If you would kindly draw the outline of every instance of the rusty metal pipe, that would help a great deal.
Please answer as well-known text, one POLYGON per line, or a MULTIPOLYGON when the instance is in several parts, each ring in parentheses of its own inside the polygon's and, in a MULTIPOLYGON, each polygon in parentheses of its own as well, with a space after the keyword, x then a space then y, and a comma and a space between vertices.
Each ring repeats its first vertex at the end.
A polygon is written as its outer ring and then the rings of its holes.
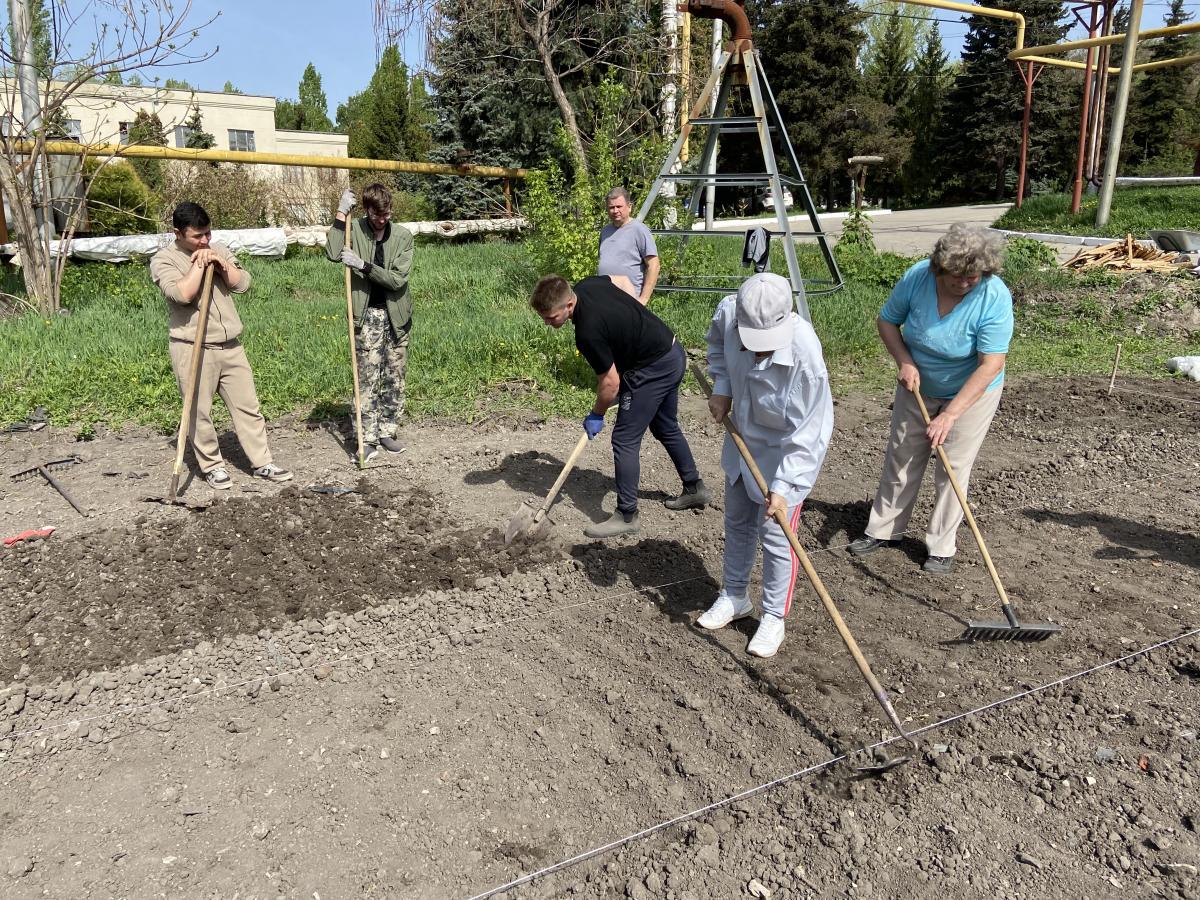
POLYGON ((749 20, 744 8, 744 0, 687 0, 679 6, 679 10, 701 18, 717 19, 727 24, 730 30, 730 39, 735 43, 752 42, 752 32, 749 20))

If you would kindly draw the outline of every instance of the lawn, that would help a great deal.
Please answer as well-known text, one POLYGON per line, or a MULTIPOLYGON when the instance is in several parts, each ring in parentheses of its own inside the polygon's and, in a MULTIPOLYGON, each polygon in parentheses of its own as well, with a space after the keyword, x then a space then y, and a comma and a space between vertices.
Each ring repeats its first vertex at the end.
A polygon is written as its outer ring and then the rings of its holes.
MULTIPOLYGON (((528 308, 527 297, 536 275, 521 244, 498 242, 419 245, 411 283, 416 311, 410 356, 409 409, 414 417, 467 421, 521 410, 546 415, 580 415, 590 403, 595 378, 575 351, 570 328, 548 330, 528 308)), ((85 433, 92 424, 142 423, 168 431, 177 425, 180 403, 166 352, 166 310, 143 265, 72 265, 63 298, 69 313, 47 320, 31 314, 0 320, 0 425, 22 420, 40 405, 56 424, 77 426, 85 433)), ((347 413, 350 388, 342 270, 313 250, 280 261, 248 260, 255 285, 238 303, 246 329, 244 339, 266 415, 273 418, 295 411, 318 418, 347 413)), ((1035 290, 1040 302, 1027 308, 1018 304, 1018 335, 1010 361, 1013 373, 1103 373, 1110 364, 1116 341, 1124 341, 1124 371, 1161 374, 1164 358, 1197 348, 1186 336, 1164 337, 1144 327, 1157 311, 1153 302, 1127 309, 1108 301, 1119 291, 1120 280, 1097 277, 1085 282, 1066 272, 1014 267, 1008 277, 1016 295, 1035 290)), ((873 322, 891 283, 908 262, 892 256, 847 264, 848 282, 843 291, 809 298, 838 392, 885 384, 893 377, 891 363, 879 347, 873 322)), ((700 347, 717 294, 669 294, 656 297, 651 307, 671 325, 687 347, 700 347)), ((697 240, 692 250, 715 271, 738 272, 736 241, 708 250, 697 240)), ((800 256, 807 275, 818 275, 821 263, 814 251, 800 256)), ((16 289, 11 272, 4 290, 16 289)))
POLYGON ((1136 238, 1144 238, 1150 230, 1186 229, 1200 229, 1200 186, 1166 188, 1142 187, 1123 188, 1115 190, 1109 223, 1102 229, 1095 228, 1095 220, 1098 201, 1097 196, 1084 196, 1079 214, 1070 214, 1071 194, 1055 194, 1036 196, 1027 200, 1020 209, 1012 206, 994 223, 994 227, 1015 231, 1103 236, 1118 238, 1130 233, 1136 238))

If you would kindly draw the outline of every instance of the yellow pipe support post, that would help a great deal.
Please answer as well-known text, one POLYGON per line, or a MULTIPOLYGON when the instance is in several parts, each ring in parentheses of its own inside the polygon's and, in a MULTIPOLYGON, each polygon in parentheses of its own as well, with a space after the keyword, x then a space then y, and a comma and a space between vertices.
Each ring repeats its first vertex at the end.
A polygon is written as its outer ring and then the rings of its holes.
MULTIPOLYGON (((386 171, 420 174, 494 178, 526 178, 527 169, 473 165, 456 165, 392 160, 215 150, 206 150, 139 145, 79 144, 69 141, 46 141, 45 150, 48 155, 157 159, 258 164, 353 170, 386 171)), ((35 142, 17 141, 13 144, 17 153, 32 153, 35 149, 35 142)))
MULTIPOLYGON (((1068 52, 1073 50, 1124 43, 1126 36, 1123 32, 1099 37, 1082 39, 1055 44, 1015 49, 1007 55, 1010 60, 1027 59, 1032 56, 1068 52)), ((1153 38, 1200 32, 1200 22, 1181 25, 1167 27, 1140 32, 1138 36, 1139 42, 1153 38)))

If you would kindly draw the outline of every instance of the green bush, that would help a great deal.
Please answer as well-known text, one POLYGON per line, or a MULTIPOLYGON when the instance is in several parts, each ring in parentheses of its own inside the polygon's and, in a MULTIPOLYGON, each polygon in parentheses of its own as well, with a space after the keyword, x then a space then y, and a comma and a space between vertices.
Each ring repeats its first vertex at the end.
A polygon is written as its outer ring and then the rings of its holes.
POLYGON ((848 282, 853 282, 890 289, 895 285, 916 260, 912 258, 888 252, 876 253, 854 247, 844 249, 840 241, 835 248, 835 256, 844 279, 848 282))
POLYGON ((172 212, 180 202, 189 201, 201 204, 209 214, 214 228, 225 229, 254 228, 269 226, 273 195, 278 191, 275 184, 255 174, 253 166, 234 164, 211 165, 206 163, 176 162, 166 167, 161 195, 160 214, 164 227, 170 222, 172 212))
POLYGON ((849 213, 844 220, 842 234, 837 244, 837 248, 852 251, 859 251, 874 254, 876 250, 871 227, 871 219, 860 209, 856 208, 849 213))
POLYGON ((1012 237, 1006 241, 1006 255, 1005 272, 1013 277, 1028 271, 1057 266, 1058 260, 1056 252, 1049 246, 1035 239, 1020 237, 1012 237))
POLYGON ((100 161, 88 158, 84 166, 85 183, 91 179, 87 195, 88 234, 96 236, 154 233, 159 229, 154 214, 156 198, 127 161, 100 161))

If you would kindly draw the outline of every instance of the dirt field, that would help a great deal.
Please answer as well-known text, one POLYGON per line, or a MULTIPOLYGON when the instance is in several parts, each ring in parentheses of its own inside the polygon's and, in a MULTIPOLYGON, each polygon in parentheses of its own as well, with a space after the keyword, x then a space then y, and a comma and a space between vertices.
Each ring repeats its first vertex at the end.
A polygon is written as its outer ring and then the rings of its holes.
MULTIPOLYGON (((356 473, 336 432, 285 421, 270 429, 276 460, 297 470, 294 486, 252 484, 244 459, 230 446, 236 489, 221 497, 194 481, 184 495, 203 511, 142 502, 168 487, 172 442, 135 431, 80 444, 54 430, 0 437, 0 536, 49 523, 60 527, 50 539, 0 550, 0 892, 3 897, 469 897, 891 735, 811 590, 800 585, 781 655, 767 662, 746 656, 751 619, 711 636, 690 625, 717 593, 721 555, 721 508, 675 515, 659 503, 678 488, 667 456, 651 441, 643 451, 642 539, 589 544, 581 528, 613 508, 608 442, 590 445, 556 509, 553 541, 504 549, 499 532, 522 498, 545 493, 576 438, 577 423, 421 428, 410 432, 411 452, 356 473), (84 458, 61 479, 95 514, 81 519, 47 484, 6 478, 36 461, 74 453, 84 458), (350 493, 314 493, 311 485, 350 487, 350 493)), ((718 897, 1200 897, 1200 637, 1195 636, 926 732, 915 760, 881 777, 859 778, 849 762, 826 767, 513 888, 501 897, 618 896, 696 900, 718 897)), ((856 561, 843 548, 862 528, 878 474, 890 397, 843 398, 829 459, 804 513, 801 539, 903 718, 918 729, 1187 633, 1200 626, 1200 393, 1194 384, 1126 381, 1109 397, 1105 380, 1013 382, 973 477, 972 494, 993 555, 1023 618, 1061 623, 1063 634, 1043 644, 964 644, 955 640, 967 619, 999 618, 995 595, 968 531, 960 533, 960 568, 948 579, 924 575, 920 540, 856 561)), ((694 395, 685 399, 685 428, 714 487, 721 436, 694 395)))

